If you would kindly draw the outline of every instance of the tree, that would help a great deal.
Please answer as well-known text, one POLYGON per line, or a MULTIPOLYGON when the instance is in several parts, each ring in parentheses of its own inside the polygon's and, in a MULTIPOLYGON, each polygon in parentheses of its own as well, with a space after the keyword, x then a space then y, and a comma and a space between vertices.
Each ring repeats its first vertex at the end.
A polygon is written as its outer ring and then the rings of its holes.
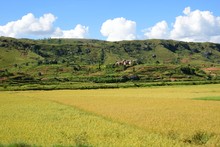
POLYGON ((195 73, 195 69, 194 68, 190 68, 189 66, 185 67, 181 67, 180 69, 182 72, 182 73, 190 75, 194 75, 195 73))
POLYGON ((102 48, 100 55, 100 64, 104 64, 105 56, 104 48, 103 50, 102 48))
POLYGON ((58 44, 61 44, 62 40, 60 39, 58 39, 58 44))
POLYGON ((40 72, 38 72, 38 76, 42 76, 42 73, 40 72))

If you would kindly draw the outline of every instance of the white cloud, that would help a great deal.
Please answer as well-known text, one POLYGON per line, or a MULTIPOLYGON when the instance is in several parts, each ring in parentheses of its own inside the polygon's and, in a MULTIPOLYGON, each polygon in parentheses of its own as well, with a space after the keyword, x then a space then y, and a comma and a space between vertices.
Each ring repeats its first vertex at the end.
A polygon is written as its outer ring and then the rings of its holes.
POLYGON ((168 29, 168 25, 166 21, 162 21, 160 22, 159 22, 154 26, 150 28, 148 28, 144 35, 147 37, 145 38, 152 39, 163 39, 167 38, 169 33, 168 29))
POLYGON ((204 41, 216 42, 220 43, 220 17, 218 17, 214 16, 212 12, 208 11, 201 11, 199 10, 191 11, 190 7, 188 7, 184 9, 183 13, 184 15, 176 17, 176 19, 172 26, 171 31, 168 31, 168 27, 166 27, 166 22, 163 21, 158 23, 154 26, 148 29, 144 36, 147 38, 156 38, 154 37, 168 39, 166 38, 178 40, 187 41, 206 42, 204 41))
POLYGON ((204 11, 196 10, 191 12, 190 9, 191 8, 186 8, 184 11, 185 16, 179 16, 177 17, 173 27, 173 29, 171 32, 171 38, 176 38, 181 40, 185 40, 187 39, 191 41, 210 41, 210 37, 218 35, 220 35, 220 17, 217 17, 213 16, 212 12, 208 11, 204 11))
POLYGON ((214 36, 210 37, 210 42, 213 42, 220 43, 220 35, 216 36, 214 36))
POLYGON ((20 20, 10 22, 3 26, 0 26, 0 35, 3 36, 16 37, 20 37, 28 35, 44 35, 53 32, 53 23, 56 19, 57 18, 53 15, 49 13, 50 14, 45 14, 41 17, 39 18, 35 18, 35 16, 31 13, 29 13, 21 18, 20 20))
POLYGON ((87 34, 88 34, 89 28, 85 26, 83 26, 80 24, 78 24, 74 29, 68 30, 62 30, 59 28, 58 27, 52 36, 52 38, 86 38, 87 34))
POLYGON ((186 15, 190 14, 191 8, 190 7, 186 7, 183 11, 184 14, 186 15))
POLYGON ((136 39, 136 22, 130 20, 126 20, 126 19, 122 17, 120 18, 110 19, 106 21, 103 23, 100 31, 103 36, 107 37, 107 41, 115 41, 128 40, 132 40, 136 39))
POLYGON ((57 18, 52 14, 51 13, 45 14, 37 19, 31 12, 20 19, 16 21, 12 21, 7 23, 6 25, 0 26, 0 36, 17 37, 15 38, 27 37, 31 37, 29 36, 36 38, 48 37, 67 38, 85 38, 88 32, 88 27, 83 26, 79 24, 73 29, 69 30, 62 30, 59 28, 54 27, 53 24, 57 18))

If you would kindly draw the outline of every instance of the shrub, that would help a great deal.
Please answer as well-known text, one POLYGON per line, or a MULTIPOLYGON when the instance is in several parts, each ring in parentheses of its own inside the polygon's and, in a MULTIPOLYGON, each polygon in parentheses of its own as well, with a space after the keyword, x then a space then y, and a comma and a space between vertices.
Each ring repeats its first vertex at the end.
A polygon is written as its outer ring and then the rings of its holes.
POLYGON ((194 75, 195 73, 195 69, 188 66, 186 67, 181 67, 180 69, 182 73, 190 75, 194 75))
POLYGON ((42 73, 40 72, 38 72, 38 76, 42 76, 42 73))
POLYGON ((132 75, 131 77, 130 75, 130 80, 136 81, 141 79, 140 78, 138 75, 137 75, 132 75))
POLYGON ((200 131, 196 132, 193 136, 190 137, 192 138, 185 139, 184 142, 192 144, 201 145, 202 145, 206 144, 213 135, 214 134, 208 134, 205 132, 200 131))
POLYGON ((25 143, 14 143, 16 144, 12 144, 7 147, 30 147, 32 146, 25 143))
POLYGON ((75 142, 77 147, 85 147, 89 146, 88 143, 88 134, 86 132, 82 132, 84 133, 81 133, 75 137, 75 142))
POLYGON ((128 77, 124 75, 124 77, 123 75, 120 81, 121 82, 127 82, 129 79, 129 77, 128 77))

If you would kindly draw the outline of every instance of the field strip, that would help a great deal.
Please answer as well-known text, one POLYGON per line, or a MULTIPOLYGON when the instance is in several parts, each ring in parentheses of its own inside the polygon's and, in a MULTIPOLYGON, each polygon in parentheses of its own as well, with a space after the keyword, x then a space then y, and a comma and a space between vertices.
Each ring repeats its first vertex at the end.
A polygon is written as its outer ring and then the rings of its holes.
MULTIPOLYGON (((220 96, 220 90, 219 85, 180 86, 161 87, 143 88, 113 89, 85 90, 66 90, 44 91, 29 91, 11 92, 12 96, 24 98, 32 100, 38 100, 46 102, 73 110, 83 114, 87 114, 90 117, 94 117, 103 121, 102 125, 107 124, 114 124, 122 127, 124 129, 118 131, 119 135, 125 129, 131 129, 131 132, 141 132, 142 135, 153 136, 161 139, 170 139, 179 143, 206 144, 207 146, 220 145, 220 130, 219 126, 220 122, 220 108, 219 101, 214 101, 194 100, 203 97, 213 98, 220 96)), ((100 126, 99 122, 95 122, 93 126, 100 126)), ((91 127, 88 122, 86 128, 91 127)), ((104 131, 109 131, 106 127, 104 131)), ((64 115, 59 113, 53 113, 55 114, 64 115)))
MULTIPOLYGON (((51 99, 46 99, 38 98, 30 96, 26 96, 26 94, 24 97, 28 98, 41 100, 54 103, 60 105, 79 111, 88 115, 89 115, 100 118, 109 122, 114 123, 125 126, 141 131, 143 131, 143 132, 152 134, 157 135, 161 135, 162 137, 162 134, 160 134, 153 132, 149 132, 141 127, 137 125, 128 123, 123 121, 120 121, 104 115, 98 113, 93 111, 91 111, 87 109, 85 109, 75 105, 69 104, 55 100, 51 99)), ((165 137, 164 135, 163 137, 165 137)))
POLYGON ((205 97, 195 98, 192 100, 200 100, 213 101, 220 101, 220 96, 216 97, 218 96, 214 96, 210 97, 205 97))
POLYGON ((109 122, 118 124, 124 126, 128 126, 126 127, 132 128, 138 131, 142 131, 148 134, 157 135, 165 137, 167 137, 163 135, 155 132, 150 132, 137 125, 128 123, 127 122, 114 119, 111 117, 106 116, 93 111, 88 110, 88 109, 81 108, 73 105, 67 104, 53 100, 48 100, 51 102, 56 103, 60 105, 64 105, 64 106, 72 108, 87 114, 93 116, 98 117, 109 122))
POLYGON ((29 96, 25 96, 20 92, 4 92, 0 94, 0 116, 1 120, 0 127, 0 139, 2 144, 21 143, 32 145, 52 146, 56 145, 71 146, 69 145, 100 146, 139 146, 143 145, 150 146, 167 146, 167 144, 174 146, 181 146, 180 142, 174 140, 158 134, 147 133, 147 132, 128 125, 112 121, 95 114, 86 112, 72 106, 62 104, 49 100, 38 99, 35 97, 29 96))

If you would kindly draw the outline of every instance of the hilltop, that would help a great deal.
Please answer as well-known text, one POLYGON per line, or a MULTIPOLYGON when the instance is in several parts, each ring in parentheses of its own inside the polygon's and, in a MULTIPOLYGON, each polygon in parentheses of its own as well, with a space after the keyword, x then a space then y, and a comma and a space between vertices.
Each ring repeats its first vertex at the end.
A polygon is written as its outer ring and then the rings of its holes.
POLYGON ((0 82, 5 88, 12 85, 17 86, 32 85, 36 84, 45 85, 57 85, 65 83, 71 84, 78 83, 90 83, 90 85, 97 83, 127 83, 131 82, 142 83, 157 82, 155 81, 164 82, 202 81, 213 80, 218 81, 220 78, 220 44, 210 43, 203 43, 185 42, 170 40, 156 40, 158 39, 148 40, 122 41, 118 42, 110 42, 98 40, 74 39, 47 39, 37 40, 0 37, 0 82))

